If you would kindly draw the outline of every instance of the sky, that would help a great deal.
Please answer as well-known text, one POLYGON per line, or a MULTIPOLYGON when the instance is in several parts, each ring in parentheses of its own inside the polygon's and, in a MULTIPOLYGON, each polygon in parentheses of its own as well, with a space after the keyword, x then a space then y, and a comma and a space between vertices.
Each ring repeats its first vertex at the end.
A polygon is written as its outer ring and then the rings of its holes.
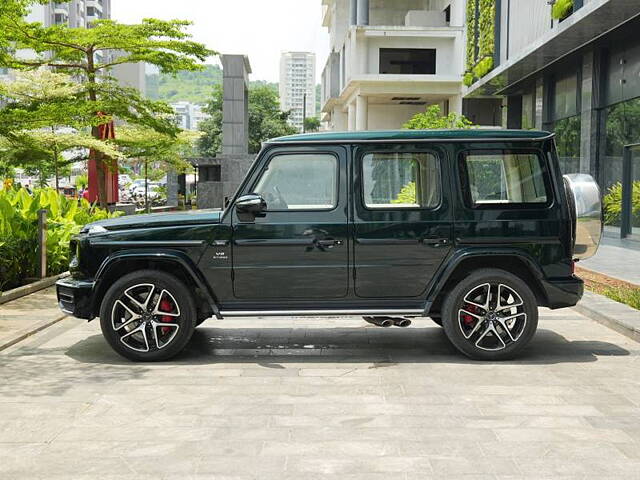
MULTIPOLYGON (((281 51, 315 51, 317 66, 316 82, 318 83, 328 55, 329 45, 328 32, 321 26, 321 0, 112 0, 112 18, 122 23, 135 23, 148 16, 165 20, 174 19, 186 19, 194 23, 189 30, 195 40, 220 53, 248 55, 252 68, 251 80, 279 81, 279 64, 281 51)), ((215 58, 206 63, 219 63, 215 58)))

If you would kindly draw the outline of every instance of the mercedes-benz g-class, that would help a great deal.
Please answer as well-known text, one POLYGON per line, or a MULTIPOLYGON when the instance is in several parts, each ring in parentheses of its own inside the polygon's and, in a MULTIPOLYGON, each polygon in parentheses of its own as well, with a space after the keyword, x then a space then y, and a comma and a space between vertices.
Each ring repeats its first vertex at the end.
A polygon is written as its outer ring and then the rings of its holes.
POLYGON ((553 135, 537 131, 483 130, 328 133, 295 135, 267 142, 225 211, 204 210, 181 213, 132 216, 89 224, 72 240, 71 276, 57 283, 58 300, 64 312, 89 320, 99 316, 103 333, 112 348, 129 359, 144 361, 169 359, 186 347, 197 325, 212 316, 219 319, 237 316, 361 315, 377 325, 407 325, 406 316, 430 317, 441 326, 455 347, 471 358, 490 360, 510 358, 522 351, 537 330, 538 307, 561 308, 575 305, 583 294, 583 282, 573 274, 575 261, 595 254, 602 232, 600 192, 589 175, 561 176, 553 135))

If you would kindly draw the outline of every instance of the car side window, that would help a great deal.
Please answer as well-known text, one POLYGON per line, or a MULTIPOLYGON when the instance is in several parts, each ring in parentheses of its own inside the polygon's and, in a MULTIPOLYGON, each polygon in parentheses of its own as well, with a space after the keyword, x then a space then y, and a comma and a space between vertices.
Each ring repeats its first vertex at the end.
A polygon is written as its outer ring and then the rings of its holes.
POLYGON ((471 205, 475 207, 486 207, 494 205, 517 204, 543 205, 548 203, 549 197, 547 190, 545 179, 546 172, 542 157, 536 153, 528 152, 496 151, 477 152, 469 152, 464 155, 464 164, 466 171, 471 205))
POLYGON ((260 195, 266 200, 268 211, 305 210, 331 210, 337 206, 338 194, 338 158, 332 154, 318 153, 302 153, 300 154, 283 154, 272 157, 257 183, 254 192, 260 195))
POLYGON ((441 200, 441 191, 440 170, 438 158, 431 153, 417 152, 386 152, 382 153, 369 153, 363 156, 362 163, 362 170, 364 197, 364 204, 371 209, 405 209, 409 208, 428 209, 437 207, 441 200))

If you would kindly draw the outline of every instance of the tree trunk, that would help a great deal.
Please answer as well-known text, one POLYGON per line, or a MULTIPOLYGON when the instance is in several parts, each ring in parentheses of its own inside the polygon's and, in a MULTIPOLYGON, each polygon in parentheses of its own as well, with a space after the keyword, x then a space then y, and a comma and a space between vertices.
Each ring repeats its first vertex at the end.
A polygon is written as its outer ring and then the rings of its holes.
MULTIPOLYGON (((106 209, 108 205, 106 186, 106 168, 108 168, 101 152, 94 151, 94 158, 96 162, 98 181, 98 202, 101 207, 106 209)), ((97 100, 97 92, 98 84, 96 78, 96 72, 94 60, 94 50, 90 48, 86 51, 88 86, 88 92, 89 98, 94 104, 97 100)), ((96 126, 92 128, 92 135, 97 139, 101 140, 99 128, 96 126)), ((96 110, 96 116, 99 114, 96 110)))
MULTIPOLYGON (((54 157, 53 159, 54 161, 55 188, 57 194, 59 191, 59 178, 58 157, 58 150, 54 143, 53 151, 54 157)), ((52 127, 52 133, 56 134, 55 133, 55 129, 56 128, 52 127)))

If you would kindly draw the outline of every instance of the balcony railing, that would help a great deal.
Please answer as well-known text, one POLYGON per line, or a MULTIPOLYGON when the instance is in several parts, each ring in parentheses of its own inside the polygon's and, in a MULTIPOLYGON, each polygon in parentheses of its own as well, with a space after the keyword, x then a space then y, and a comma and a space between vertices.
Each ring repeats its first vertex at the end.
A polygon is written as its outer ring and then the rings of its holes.
POLYGON ((436 10, 419 9, 415 10, 405 9, 396 10, 386 7, 384 8, 370 8, 369 21, 370 26, 408 27, 433 28, 441 28, 449 26, 446 13, 444 11, 436 10))

